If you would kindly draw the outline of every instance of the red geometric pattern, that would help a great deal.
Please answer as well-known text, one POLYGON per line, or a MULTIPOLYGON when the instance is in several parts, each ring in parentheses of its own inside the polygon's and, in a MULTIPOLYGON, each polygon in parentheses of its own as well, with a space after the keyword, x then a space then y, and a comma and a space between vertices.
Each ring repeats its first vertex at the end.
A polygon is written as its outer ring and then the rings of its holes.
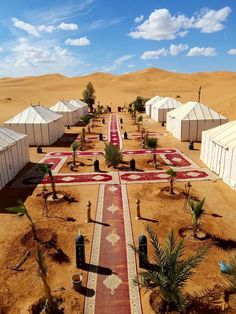
POLYGON ((58 166, 61 161, 61 158, 46 158, 43 160, 43 164, 45 164, 51 167, 49 168, 52 170, 53 170, 58 166))
POLYGON ((170 161, 172 166, 177 167, 186 167, 191 166, 191 163, 184 158, 181 154, 175 153, 170 154, 166 153, 168 154, 164 154, 165 158, 169 160, 170 161))
MULTIPOLYGON (((130 182, 139 182, 144 181, 148 182, 157 181, 167 181, 169 178, 165 171, 158 171, 154 172, 137 172, 129 173, 131 172, 125 173, 120 175, 120 179, 123 181, 130 182)), ((209 177, 209 174, 202 170, 191 170, 193 169, 186 171, 178 171, 177 174, 176 178, 180 180, 201 179, 209 177)))
MULTIPOLYGON (((151 149, 141 149, 137 150, 127 150, 123 151, 123 154, 128 155, 132 154, 135 155, 139 155, 152 154, 153 152, 153 150, 151 149)), ((166 148, 164 149, 156 149, 156 154, 172 153, 176 153, 178 151, 175 149, 166 148)))
POLYGON ((109 142, 114 145, 120 148, 120 139, 119 135, 117 122, 117 118, 115 114, 112 114, 111 117, 109 128, 109 136, 110 134, 109 142))
POLYGON ((124 314, 131 314, 130 303, 128 277, 126 247, 127 245, 125 235, 121 189, 121 185, 106 185, 105 187, 103 211, 103 223, 109 224, 111 226, 102 226, 100 248, 99 265, 108 269, 112 270, 113 274, 115 274, 113 281, 109 282, 109 274, 98 274, 96 290, 95 309, 95 314, 115 314, 119 313, 124 314), (112 292, 112 286, 114 289, 112 292), (113 207, 115 211, 112 210, 113 207))
MULTIPOLYGON (((52 177, 54 177, 54 182, 57 184, 62 184, 81 183, 92 183, 92 182, 96 183, 112 181, 113 177, 111 176, 113 175, 100 173, 98 174, 94 173, 92 174, 72 174, 58 175, 56 174, 52 177)), ((49 176, 45 176, 40 183, 43 184, 50 184, 51 182, 50 178, 49 176)))
MULTIPOLYGON (((97 152, 85 151, 78 151, 77 150, 76 155, 81 156, 90 156, 103 155, 103 152, 99 152, 95 151, 97 152)), ((62 152, 51 152, 46 155, 49 156, 56 156, 61 157, 59 156, 66 157, 72 156, 72 152, 66 151, 62 152)))

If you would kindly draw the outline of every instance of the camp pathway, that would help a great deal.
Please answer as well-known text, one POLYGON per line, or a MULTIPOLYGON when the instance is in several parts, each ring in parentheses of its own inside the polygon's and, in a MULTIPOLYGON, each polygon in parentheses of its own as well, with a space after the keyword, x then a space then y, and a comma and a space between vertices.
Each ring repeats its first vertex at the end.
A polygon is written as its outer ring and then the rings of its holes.
POLYGON ((110 143, 116 146, 121 149, 122 147, 122 142, 119 128, 116 114, 111 114, 110 119, 108 135, 109 133, 109 140, 108 138, 109 143, 110 143))
POLYGON ((133 244, 133 239, 126 185, 100 185, 99 190, 98 202, 95 221, 96 221, 94 231, 92 248, 90 262, 91 268, 88 276, 87 289, 91 289, 95 291, 94 297, 89 296, 85 297, 84 314, 111 314, 116 314, 120 313, 125 314, 141 314, 142 312, 139 291, 138 287, 134 285, 133 281, 137 275, 135 254, 129 244, 133 244), (97 268, 95 271, 94 266, 97 268))

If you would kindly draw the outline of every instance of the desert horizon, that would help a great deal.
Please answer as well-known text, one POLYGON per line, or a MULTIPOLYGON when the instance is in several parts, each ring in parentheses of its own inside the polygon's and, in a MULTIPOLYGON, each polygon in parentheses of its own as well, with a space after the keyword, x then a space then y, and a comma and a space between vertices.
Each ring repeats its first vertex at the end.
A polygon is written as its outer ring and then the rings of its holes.
POLYGON ((45 1, 9 0, 0 2, 0 262, 0 314, 217 314, 236 314, 236 228, 235 224, 236 196, 236 47, 235 41, 236 7, 235 0, 223 1, 157 1, 57 0, 45 1))
POLYGON ((59 74, 49 74, 37 76, 27 76, 19 78, 4 78, 0 79, 0 124, 32 104, 40 104, 47 107, 51 106, 61 99, 68 100, 74 98, 82 98, 82 94, 89 80, 93 84, 96 92, 96 103, 107 105, 117 106, 127 104, 135 100, 137 96, 141 96, 145 98, 153 98, 155 95, 177 97, 180 102, 184 104, 188 101, 196 101, 198 97, 198 92, 200 85, 202 89, 201 102, 224 115, 230 120, 236 119, 235 102, 236 104, 236 91, 235 87, 236 79, 236 72, 213 72, 182 74, 167 71, 156 68, 147 68, 140 71, 136 71, 121 75, 105 73, 95 73, 87 76, 69 77, 59 74))

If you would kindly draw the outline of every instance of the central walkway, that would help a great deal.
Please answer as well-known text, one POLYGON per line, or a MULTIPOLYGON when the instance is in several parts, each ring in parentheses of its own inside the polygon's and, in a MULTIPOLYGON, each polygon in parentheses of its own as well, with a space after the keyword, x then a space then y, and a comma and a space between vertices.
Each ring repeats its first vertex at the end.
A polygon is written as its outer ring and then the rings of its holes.
MULTIPOLYGON (((128 246, 133 243, 133 239, 126 185, 100 185, 96 215, 92 249, 90 263, 91 269, 98 265, 95 272, 89 271, 87 288, 95 291, 94 297, 85 297, 84 314, 96 313, 99 314, 114 314, 118 313, 127 314, 141 314, 142 312, 138 287, 134 285, 133 281, 137 275, 135 252, 128 246)), ((121 141, 118 128, 116 115, 112 114, 109 132, 110 136, 110 142, 120 147, 121 141)))

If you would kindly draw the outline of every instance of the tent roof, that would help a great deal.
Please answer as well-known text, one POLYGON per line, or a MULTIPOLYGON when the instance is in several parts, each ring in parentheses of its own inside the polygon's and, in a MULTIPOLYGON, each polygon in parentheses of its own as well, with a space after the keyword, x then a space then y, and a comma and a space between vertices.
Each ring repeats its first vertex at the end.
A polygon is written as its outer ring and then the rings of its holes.
POLYGON ((53 111, 47 108, 43 107, 39 105, 34 105, 36 106, 31 106, 27 108, 18 114, 7 121, 5 123, 9 124, 32 123, 49 123, 58 119, 62 118, 62 115, 59 115, 53 111))
POLYGON ((205 133, 206 134, 209 135, 212 140, 216 143, 224 147, 235 147, 236 149, 236 120, 235 120, 219 126, 212 129, 207 130, 203 132, 203 137, 205 133))
POLYGON ((185 104, 173 110, 168 113, 171 117, 174 117, 181 120, 223 120, 227 119, 227 118, 210 108, 205 105, 201 104, 201 103, 189 101, 185 104))
POLYGON ((162 98, 163 97, 156 95, 158 96, 156 96, 152 98, 146 102, 146 105, 150 105, 155 103, 156 102, 161 100, 162 98))
POLYGON ((73 99, 68 102, 74 106, 79 107, 84 107, 88 106, 88 104, 84 102, 79 99, 73 99))
POLYGON ((12 130, 8 129, 4 127, 0 127, 0 151, 2 151, 6 149, 11 145, 15 143, 16 141, 21 140, 21 139, 26 137, 28 135, 24 134, 18 133, 12 130))
POLYGON ((165 97, 163 98, 157 102, 155 102, 154 106, 156 109, 160 109, 160 108, 164 109, 167 108, 165 109, 172 108, 177 108, 181 106, 183 104, 181 103, 175 99, 171 97, 165 97))
POLYGON ((79 107, 74 106, 74 105, 66 101, 58 101, 56 104, 51 107, 50 106, 50 110, 54 111, 55 112, 73 112, 79 109, 77 108, 79 107))

